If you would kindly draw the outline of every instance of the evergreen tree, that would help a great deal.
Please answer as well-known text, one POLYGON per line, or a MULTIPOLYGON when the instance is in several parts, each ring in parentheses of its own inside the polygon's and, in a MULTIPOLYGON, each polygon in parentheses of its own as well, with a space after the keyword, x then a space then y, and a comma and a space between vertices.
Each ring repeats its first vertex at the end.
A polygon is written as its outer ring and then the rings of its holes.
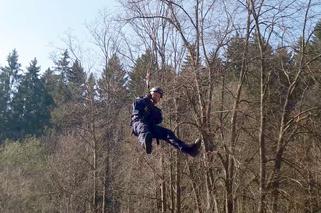
POLYGON ((311 42, 315 45, 319 45, 318 46, 321 50, 321 19, 316 25, 314 29, 313 37, 313 41, 311 42))
POLYGON ((100 93, 101 99, 107 102, 123 102, 124 98, 128 97, 127 96, 127 92, 125 86, 127 80, 126 76, 126 72, 123 67, 117 55, 115 53, 110 59, 107 64, 105 69, 103 71, 101 79, 98 81, 98 85, 100 89, 100 93))
POLYGON ((70 57, 68 51, 69 50, 65 50, 62 54, 61 58, 56 61, 55 63, 56 67, 56 71, 58 72, 61 77, 60 78, 61 81, 66 84, 68 80, 68 75, 71 71, 70 62, 70 57))
POLYGON ((8 89, 11 90, 10 95, 11 96, 16 91, 19 81, 20 76, 19 72, 21 71, 21 65, 22 64, 18 63, 18 57, 19 57, 17 52, 15 49, 9 54, 7 59, 8 65, 2 68, 1 67, 2 74, 6 80, 8 85, 8 89))
POLYGON ((94 73, 90 73, 87 83, 87 91, 86 89, 88 97, 92 97, 89 99, 93 99, 94 100, 96 96, 96 80, 93 74, 94 73))
POLYGON ((56 104, 59 105, 59 104, 68 102, 71 98, 71 92, 68 87, 68 77, 71 73, 70 60, 69 54, 67 50, 65 50, 62 54, 61 58, 57 61, 55 62, 56 68, 55 66, 55 71, 59 77, 58 79, 57 86, 54 93, 53 97, 56 104))
POLYGON ((59 80, 59 75, 56 75, 52 69, 48 68, 44 73, 41 78, 45 86, 48 93, 53 97, 55 96, 55 92, 56 92, 59 80))
POLYGON ((9 124, 10 116, 11 100, 12 102, 13 93, 15 92, 19 82, 19 77, 20 79, 19 73, 21 70, 21 66, 18 62, 18 55, 16 50, 14 49, 9 55, 7 59, 8 65, 4 67, 1 67, 0 76, 0 142, 8 136, 10 130, 8 126, 9 124))
POLYGON ((70 66, 71 62, 67 49, 62 55, 61 59, 54 63, 56 64, 55 72, 47 72, 44 76, 46 80, 46 85, 50 90, 53 95, 56 107, 51 113, 52 119, 55 129, 59 131, 63 131, 65 127, 65 122, 70 113, 72 114, 73 112, 78 110, 79 103, 83 102, 85 97, 83 97, 87 94, 86 81, 86 74, 80 62, 77 60, 70 66))
POLYGON ((311 62, 311 63, 309 66, 310 74, 312 74, 311 77, 315 79, 313 80, 320 83, 321 81, 320 71, 321 61, 321 19, 315 26, 313 35, 312 40, 307 46, 308 58, 311 62))
POLYGON ((86 81, 86 74, 81 64, 77 59, 73 64, 71 68, 67 73, 68 87, 71 93, 74 100, 76 101, 80 101, 82 98, 86 81))
POLYGON ((195 71, 195 69, 196 69, 201 65, 200 62, 201 60, 199 56, 197 59, 195 51, 196 53, 195 45, 193 45, 193 50, 192 52, 188 51, 187 54, 186 54, 182 65, 181 72, 195 71), (195 64, 196 63, 198 64, 195 64))
POLYGON ((73 83, 77 85, 81 85, 85 83, 86 79, 86 74, 81 64, 77 59, 73 64, 71 68, 68 70, 67 74, 67 78, 68 82, 69 82, 73 83))
POLYGON ((50 109, 53 105, 53 100, 46 90, 44 83, 40 80, 39 75, 40 68, 37 64, 37 60, 33 59, 27 69, 27 73, 23 76, 17 92, 13 99, 12 109, 13 115, 13 123, 12 125, 14 133, 12 136, 15 138, 20 138, 26 135, 34 135, 38 136, 43 133, 43 130, 49 125, 50 117, 50 109))
POLYGON ((241 70, 242 63, 244 51, 246 40, 245 38, 242 38, 237 35, 236 37, 232 38, 228 45, 225 57, 226 57, 226 66, 228 69, 228 74, 232 74, 232 76, 238 77, 241 70))
POLYGON ((148 70, 151 72, 155 69, 156 65, 156 63, 151 51, 147 50, 142 56, 137 59, 135 65, 133 69, 129 74, 129 78, 128 85, 129 92, 132 97, 135 97, 143 95, 146 90, 146 83, 145 78, 146 80, 146 74, 148 70))

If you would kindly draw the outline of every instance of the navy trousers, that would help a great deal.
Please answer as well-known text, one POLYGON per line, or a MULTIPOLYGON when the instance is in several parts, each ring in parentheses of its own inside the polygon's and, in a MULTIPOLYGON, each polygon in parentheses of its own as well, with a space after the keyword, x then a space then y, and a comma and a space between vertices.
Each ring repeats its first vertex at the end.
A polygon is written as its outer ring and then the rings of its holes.
POLYGON ((175 136, 175 134, 171 130, 158 125, 152 126, 150 126, 140 121, 136 121, 132 123, 133 133, 137 136, 140 143, 143 144, 145 143, 145 138, 147 133, 151 133, 153 138, 160 139, 158 140, 163 140, 175 147, 175 148, 180 150, 186 153, 187 149, 188 151, 189 146, 175 136))

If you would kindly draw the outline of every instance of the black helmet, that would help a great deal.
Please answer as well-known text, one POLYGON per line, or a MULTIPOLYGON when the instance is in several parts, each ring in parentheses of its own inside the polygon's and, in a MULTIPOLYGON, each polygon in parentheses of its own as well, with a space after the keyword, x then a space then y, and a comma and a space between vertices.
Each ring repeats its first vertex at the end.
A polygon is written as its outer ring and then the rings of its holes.
POLYGON ((154 87, 150 89, 150 91, 151 93, 156 92, 160 94, 162 99, 164 93, 162 89, 159 87, 154 87))

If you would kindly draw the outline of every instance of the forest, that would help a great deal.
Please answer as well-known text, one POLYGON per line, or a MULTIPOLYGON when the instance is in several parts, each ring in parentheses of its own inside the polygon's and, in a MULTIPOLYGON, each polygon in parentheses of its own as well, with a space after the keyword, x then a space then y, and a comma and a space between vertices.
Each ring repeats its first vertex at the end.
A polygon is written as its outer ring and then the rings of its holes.
POLYGON ((112 16, 107 13, 89 28, 100 63, 96 70, 84 65, 91 59, 85 59, 72 39, 60 53, 53 66, 43 70, 35 57, 25 68, 20 64, 18 47, 8 54, 6 64, 0 67, 0 212, 97 213, 125 212, 130 213, 155 212, 190 213, 246 213, 250 212, 267 213, 316 213, 321 211, 321 1, 317 0, 120 0, 122 15, 112 16), (147 93, 146 78, 150 78, 150 86, 161 86, 165 92, 160 104, 164 117, 163 126, 172 129, 179 138, 190 143, 201 137, 202 145, 200 154, 195 158, 187 156, 161 140, 159 145, 154 140, 152 154, 148 155, 132 134, 130 124, 132 105, 134 99, 147 93))

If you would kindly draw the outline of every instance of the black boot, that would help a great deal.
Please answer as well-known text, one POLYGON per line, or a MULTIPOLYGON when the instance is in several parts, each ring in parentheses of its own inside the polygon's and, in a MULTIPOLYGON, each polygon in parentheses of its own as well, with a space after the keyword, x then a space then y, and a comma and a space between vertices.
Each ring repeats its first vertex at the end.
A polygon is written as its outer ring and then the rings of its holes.
POLYGON ((151 154, 152 152, 152 135, 151 133, 147 133, 145 137, 145 142, 144 146, 145 144, 145 149, 147 154, 151 154))
POLYGON ((194 143, 195 144, 190 145, 187 150, 186 150, 189 155, 193 157, 195 157, 199 154, 201 145, 201 139, 198 138, 194 143))

